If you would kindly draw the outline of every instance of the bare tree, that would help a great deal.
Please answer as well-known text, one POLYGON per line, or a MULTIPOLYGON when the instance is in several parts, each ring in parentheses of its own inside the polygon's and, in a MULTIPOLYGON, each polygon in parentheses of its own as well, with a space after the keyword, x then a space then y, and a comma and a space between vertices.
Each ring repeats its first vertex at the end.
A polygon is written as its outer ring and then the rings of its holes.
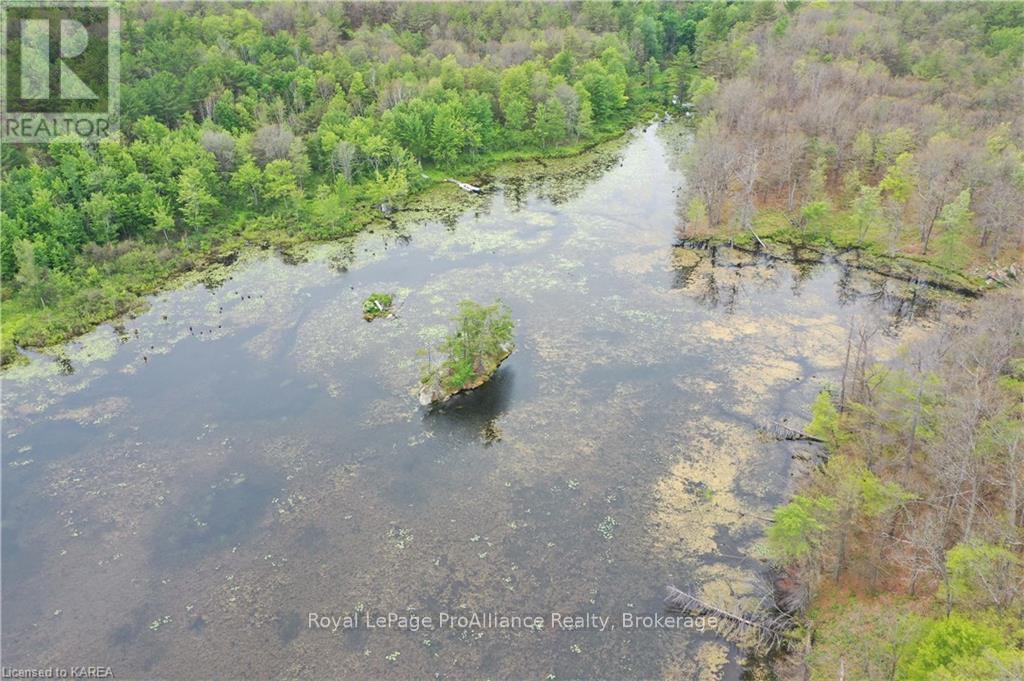
POLYGON ((737 154, 730 141, 720 128, 714 118, 709 118, 703 122, 697 132, 691 152, 689 167, 689 180, 693 190, 701 200, 706 212, 709 226, 715 227, 722 223, 724 206, 729 190, 729 185, 737 160, 737 154))
POLYGON ((963 188, 963 180, 962 176, 966 166, 968 152, 963 143, 955 141, 947 135, 941 134, 931 138, 928 143, 917 155, 917 202, 919 221, 919 228, 923 251, 927 252, 934 226, 944 206, 954 199, 963 188))
POLYGON ((236 155, 236 148, 234 138, 226 132, 208 129, 203 131, 200 142, 204 149, 214 155, 221 171, 228 171, 233 168, 236 155))
POLYGON ((751 144, 742 153, 738 160, 736 172, 736 178, 739 183, 742 195, 741 200, 741 222, 744 229, 753 231, 754 199, 754 189, 759 177, 759 164, 761 156, 761 149, 751 144))
POLYGON ((354 164, 356 159, 357 149, 356 144, 343 140, 338 142, 331 154, 331 162, 332 170, 336 173, 342 173, 347 182, 351 183, 354 164))
POLYGON ((295 136, 287 126, 280 123, 262 126, 254 132, 251 142, 252 153, 263 167, 270 161, 289 158, 289 154, 296 139, 295 136))

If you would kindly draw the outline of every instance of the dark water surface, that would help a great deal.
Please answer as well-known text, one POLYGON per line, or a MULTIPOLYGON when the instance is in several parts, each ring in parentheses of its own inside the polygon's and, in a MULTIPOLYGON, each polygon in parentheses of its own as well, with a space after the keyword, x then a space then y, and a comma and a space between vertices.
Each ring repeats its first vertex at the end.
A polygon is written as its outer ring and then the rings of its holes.
POLYGON ((837 375, 852 317, 892 317, 893 332, 922 326, 906 318, 908 291, 831 262, 798 265, 764 261, 734 250, 697 251, 675 248, 681 176, 673 162, 687 138, 681 127, 652 127, 580 161, 525 165, 498 172, 482 197, 447 188, 422 199, 391 227, 346 243, 314 247, 301 265, 256 255, 232 266, 220 286, 191 285, 156 297, 149 312, 68 346, 60 363, 43 354, 5 375, 3 385, 3 658, 7 667, 110 665, 118 678, 630 678, 737 679, 743 674, 744 651, 710 632, 622 629, 621 613, 659 613, 666 584, 691 585, 709 595, 744 594, 762 566, 752 557, 770 511, 788 493, 792 455, 806 445, 769 441, 756 428, 765 419, 801 421, 817 390, 837 375), (439 411, 426 412, 414 398, 420 349, 439 340, 459 298, 488 302, 500 296, 517 319, 517 350, 488 385, 439 411), (311 631, 307 615, 356 613, 544 615, 545 628, 311 631), (614 630, 561 631, 549 625, 553 612, 610 615, 614 630), (399 318, 365 323, 360 302, 374 290, 397 293, 399 318))

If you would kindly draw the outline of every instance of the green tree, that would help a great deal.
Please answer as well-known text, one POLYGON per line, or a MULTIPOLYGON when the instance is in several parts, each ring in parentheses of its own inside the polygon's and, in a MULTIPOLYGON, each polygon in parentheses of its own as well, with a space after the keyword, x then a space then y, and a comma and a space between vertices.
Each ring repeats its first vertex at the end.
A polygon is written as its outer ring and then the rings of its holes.
POLYGON ((376 173, 374 179, 365 190, 368 198, 372 205, 380 207, 383 211, 389 211, 394 204, 402 200, 409 192, 408 178, 400 168, 393 167, 387 170, 386 174, 376 173))
POLYGON ((197 232, 208 225, 219 203, 210 190, 209 183, 200 170, 195 167, 189 167, 182 172, 178 179, 178 190, 177 194, 179 209, 186 225, 197 232))
POLYGON ((582 82, 590 95, 595 121, 600 124, 610 122, 626 104, 626 99, 623 82, 611 75, 601 62, 593 60, 584 64, 582 82))
POLYGON ((546 146, 559 142, 566 137, 566 112, 564 106, 556 98, 551 98, 540 104, 537 108, 534 130, 536 137, 541 144, 546 146))
POLYGON ((259 205, 262 193, 262 173, 253 160, 249 159, 238 168, 232 175, 230 181, 230 188, 244 199, 251 199, 251 203, 254 208, 259 205))
POLYGON ((835 507, 835 501, 832 497, 794 495, 792 501, 774 510, 773 521, 766 533, 768 554, 775 560, 785 565, 789 565, 807 561, 819 550, 835 507))
POLYGON ((578 106, 579 108, 575 128, 573 132, 576 139, 586 139, 592 136, 594 127, 593 112, 590 95, 582 83, 578 83, 574 85, 574 89, 578 97, 578 106))
POLYGON ((953 605, 964 608, 985 607, 1009 608, 1022 596, 1022 562, 1017 555, 1000 545, 978 542, 958 544, 946 552, 946 562, 948 598, 953 605))
POLYGON ((521 66, 508 69, 502 74, 500 85, 499 103, 507 128, 513 131, 523 131, 529 126, 532 104, 530 97, 530 79, 525 68, 521 66))
POLYGON ((17 269, 14 279, 15 283, 28 301, 34 305, 37 301, 44 309, 55 293, 48 268, 38 263, 36 246, 33 242, 26 239, 19 239, 14 242, 13 247, 14 255, 17 265, 17 269))
POLYGON ((168 231, 174 229, 175 223, 172 210, 170 208, 167 201, 161 198, 154 203, 151 217, 154 225, 154 230, 160 232, 163 236, 165 241, 169 241, 168 231))
POLYGON ((83 207, 89 221, 90 231, 96 243, 109 243, 117 239, 117 228, 113 225, 114 209, 114 203, 101 191, 93 193, 83 207))
POLYGON ((458 158, 466 143, 467 135, 465 124, 460 115, 462 112, 459 107, 451 102, 439 107, 433 118, 430 130, 431 157, 440 165, 445 166, 453 164, 458 158))
POLYGON ((367 88, 364 82, 362 73, 355 71, 352 76, 349 87, 347 101, 357 114, 362 113, 365 103, 364 99, 367 97, 367 88))
POLYGON ((857 195, 852 204, 852 215, 853 223, 857 230, 859 242, 863 243, 870 229, 879 225, 883 219, 881 200, 881 188, 877 186, 861 185, 857 195))
POLYGON ((438 385, 441 395, 450 394, 474 385, 488 378, 513 349, 513 336, 514 326, 509 308, 499 301, 489 306, 484 306, 469 300, 464 300, 459 303, 457 315, 454 319, 455 327, 438 349, 443 356, 439 364, 429 364, 425 368, 422 383, 427 386, 438 385))
POLYGON ((552 60, 550 64, 549 69, 553 75, 560 75, 567 79, 570 79, 575 68, 575 59, 572 53, 563 48, 552 60))
POLYGON ((264 197, 269 200, 294 211, 297 218, 303 195, 296 178, 291 160, 279 159, 270 162, 263 170, 262 192, 264 197))
MULTIPOLYGON (((959 268, 965 263, 969 253, 964 246, 964 241, 970 231, 974 215, 970 209, 971 193, 969 189, 965 189, 950 203, 944 206, 936 223, 943 230, 938 238, 938 262, 947 268, 959 268)), ((927 253, 928 243, 927 238, 923 244, 923 251, 927 253)))
POLYGON ((898 678, 908 681, 929 681, 936 678, 937 673, 951 666, 962 664, 980 656, 987 649, 997 650, 1006 646, 1003 637, 997 630, 987 625, 972 621, 954 612, 949 617, 932 621, 899 667, 898 678))
POLYGON ((808 434, 822 439, 833 453, 846 438, 840 424, 840 415, 833 402, 830 392, 822 389, 818 394, 811 408, 812 419, 806 430, 808 434))
POLYGON ((322 184, 317 190, 310 204, 311 231, 316 235, 322 237, 328 237, 348 232, 353 225, 351 218, 351 212, 344 202, 340 192, 322 184))

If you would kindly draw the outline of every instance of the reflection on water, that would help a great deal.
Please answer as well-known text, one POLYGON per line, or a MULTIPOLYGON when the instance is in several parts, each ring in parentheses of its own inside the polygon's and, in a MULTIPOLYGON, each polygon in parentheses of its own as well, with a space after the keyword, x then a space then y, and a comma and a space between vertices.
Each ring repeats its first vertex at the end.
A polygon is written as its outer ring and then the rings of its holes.
POLYGON ((604 147, 582 161, 549 161, 494 172, 480 196, 445 187, 394 215, 395 225, 343 243, 315 246, 294 259, 252 256, 209 275, 206 282, 159 295, 147 314, 98 331, 5 376, 3 471, 3 632, 7 665, 105 664, 123 678, 324 678, 345 675, 360 678, 740 678, 744 651, 709 632, 669 630, 347 630, 333 634, 307 628, 308 612, 495 612, 509 614, 659 612, 666 584, 693 585, 710 594, 738 591, 764 568, 751 555, 768 513, 787 493, 791 456, 807 444, 764 441, 756 427, 766 419, 801 420, 816 391, 835 376, 853 316, 886 316, 891 336, 934 315, 929 290, 863 273, 833 261, 784 262, 725 248, 702 250, 674 246, 680 129, 651 127, 620 146, 604 147), (420 409, 412 392, 419 374, 417 352, 442 337, 459 298, 505 299, 517 322, 517 350, 488 385, 431 411, 420 409), (398 317, 366 324, 360 302, 373 290, 396 293, 398 317))

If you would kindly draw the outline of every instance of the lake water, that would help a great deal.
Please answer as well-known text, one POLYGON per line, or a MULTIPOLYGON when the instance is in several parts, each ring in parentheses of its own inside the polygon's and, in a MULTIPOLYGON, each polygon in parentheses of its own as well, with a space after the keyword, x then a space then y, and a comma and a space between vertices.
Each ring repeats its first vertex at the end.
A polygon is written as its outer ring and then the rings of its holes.
POLYGON ((766 439, 757 428, 765 419, 802 425, 816 392, 838 375, 852 318, 889 319, 889 344, 927 324, 928 295, 837 263, 769 260, 727 248, 691 250, 676 246, 683 178, 676 163, 689 135, 681 125, 652 126, 578 160, 532 163, 496 171, 479 197, 447 185, 395 216, 395 223, 343 243, 314 246, 300 258, 252 254, 194 284, 155 297, 147 313, 95 331, 54 358, 43 354, 5 374, 3 385, 3 663, 15 667, 109 665, 118 678, 742 678, 746 649, 707 630, 623 627, 622 613, 662 614, 666 585, 686 586, 711 598, 748 600, 765 566, 754 557, 768 515, 789 493, 795 455, 813 454, 812 445, 766 439), (490 383, 436 411, 421 409, 414 395, 423 348, 436 344, 462 298, 509 303, 516 321, 517 349, 490 383), (310 614, 374 614, 542 616, 544 627, 457 626, 414 631, 360 626, 331 632, 308 627, 310 614), (375 290, 396 293, 398 318, 364 322, 360 303, 375 290), (563 630, 551 625, 553 612, 610 617, 608 629, 563 630))

